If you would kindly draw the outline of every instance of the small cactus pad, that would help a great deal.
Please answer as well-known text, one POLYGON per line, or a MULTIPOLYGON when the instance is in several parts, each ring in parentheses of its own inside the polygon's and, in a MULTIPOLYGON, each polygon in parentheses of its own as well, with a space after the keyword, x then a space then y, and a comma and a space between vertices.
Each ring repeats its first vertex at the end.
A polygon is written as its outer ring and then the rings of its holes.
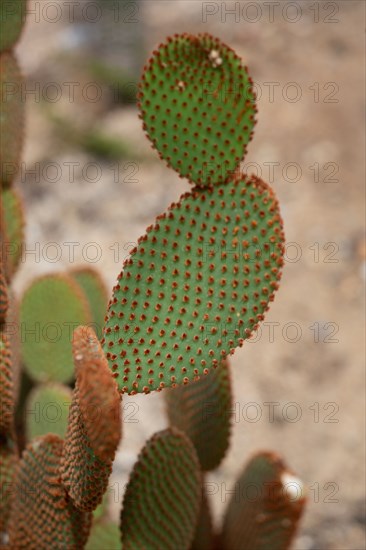
POLYGON ((18 458, 14 444, 10 441, 5 441, 1 435, 0 438, 0 548, 4 548, 1 544, 3 539, 3 534, 7 532, 8 523, 10 512, 10 504, 12 496, 14 492, 14 474, 17 466, 18 458))
MULTIPOLYGON (((13 54, 7 52, 0 55, 0 82, 1 90, 0 107, 1 111, 0 124, 0 180, 4 186, 11 184, 19 169, 20 156, 22 149, 24 129, 25 104, 22 89, 23 80, 16 60, 13 54)), ((4 5, 1 1, 0 12, 4 5)))
POLYGON ((211 511, 207 495, 203 483, 202 490, 202 497, 201 504, 198 521, 193 542, 189 550, 214 550, 215 546, 215 538, 211 511))
POLYGON ((169 429, 157 433, 148 441, 141 452, 132 472, 125 493, 121 517, 122 544, 124 550, 162 550, 189 549, 193 539, 198 517, 201 497, 201 478, 198 459, 193 446, 189 439, 182 433, 175 429, 169 429))
POLYGON ((105 330, 104 345, 112 370, 116 373, 120 391, 132 393, 145 392, 187 382, 207 373, 244 341, 262 320, 277 287, 281 272, 284 237, 278 203, 271 188, 258 178, 241 176, 230 183, 200 191, 196 189, 182 196, 178 203, 171 205, 167 212, 157 218, 155 225, 151 226, 126 261, 110 302, 105 330))
POLYGON ((6 279, 10 281, 16 270, 20 262, 22 256, 24 237, 24 213, 21 199, 18 193, 12 189, 4 189, 0 196, 0 217, 1 253, 6 279))
POLYGON ((231 409, 232 400, 229 368, 228 361, 224 360, 219 367, 200 379, 185 386, 171 389, 165 393, 170 424, 185 432, 194 445, 201 464, 201 468, 205 471, 211 470, 217 467, 225 455, 229 445, 231 409))
POLYGON ((121 432, 120 397, 114 380, 95 334, 92 330, 85 327, 80 327, 74 332, 73 349, 77 381, 70 410, 68 429, 64 447, 62 463, 62 481, 67 491, 77 507, 83 510, 94 510, 102 500, 103 495, 106 490, 121 432))
POLYGON ((107 488, 108 482, 112 469, 112 460, 104 462, 96 455, 94 450, 91 446, 80 409, 79 391, 76 384, 69 413, 68 428, 65 440, 61 465, 61 476, 63 485, 77 508, 81 510, 92 511, 99 505, 102 500, 103 495, 107 488))
POLYGON ((6 318, 6 314, 8 309, 8 291, 7 284, 5 278, 2 260, 0 257, 0 325, 4 323, 6 318))
POLYGON ((121 401, 116 382, 112 375, 100 344, 93 330, 89 328, 80 326, 74 331, 73 342, 73 354, 79 392, 80 409, 88 436, 96 455, 103 461, 114 460, 114 455, 121 437, 121 401))
POLYGON ((238 550, 284 550, 288 549, 294 535, 305 504, 304 488, 300 480, 288 471, 285 465, 279 457, 272 453, 264 452, 253 457, 238 480, 235 485, 235 492, 230 500, 224 521, 222 537, 222 548, 229 550, 233 549, 238 550))
POLYGON ((0 7, 0 52, 11 49, 15 44, 19 38, 25 20, 26 12, 26 0, 1 0, 0 7))
POLYGON ((92 316, 93 327, 99 339, 102 337, 102 329, 104 325, 104 320, 108 304, 108 292, 99 274, 93 268, 80 268, 70 272, 70 274, 80 286, 85 293, 88 300, 92 316))
POLYGON ((90 536, 86 545, 85 550, 121 550, 122 547, 120 538, 121 538, 119 526, 111 521, 102 521, 100 522, 95 522, 92 527, 91 531, 90 536))
POLYGON ((0 436, 7 436, 13 433, 14 396, 13 390, 12 369, 12 357, 10 346, 10 342, 7 336, 0 331, 0 436))
POLYGON ((45 384, 34 388, 28 397, 25 410, 26 418, 26 424, 28 441, 38 436, 45 435, 49 433, 53 433, 63 438, 66 433, 68 422, 68 413, 71 402, 72 391, 67 387, 60 384, 45 384))
POLYGON ((20 315, 22 335, 22 355, 25 367, 32 378, 37 381, 44 382, 50 381, 67 382, 73 378, 73 363, 71 347, 73 330, 79 325, 84 325, 90 321, 90 311, 84 295, 74 280, 64 275, 47 275, 34 280, 25 293, 21 302, 20 315))
POLYGON ((233 173, 244 156, 247 144, 251 138, 256 110, 252 82, 242 61, 233 50, 219 40, 207 34, 198 35, 182 34, 170 38, 154 52, 144 71, 140 85, 139 104, 146 133, 162 158, 182 176, 199 186, 222 183, 233 173))
POLYGON ((34 440, 26 449, 19 464, 17 475, 17 481, 9 525, 10 548, 26 548, 31 550, 53 548, 64 550, 83 548, 89 535, 91 523, 91 514, 77 510, 67 495, 60 481, 59 468, 63 444, 62 439, 52 433, 34 440))

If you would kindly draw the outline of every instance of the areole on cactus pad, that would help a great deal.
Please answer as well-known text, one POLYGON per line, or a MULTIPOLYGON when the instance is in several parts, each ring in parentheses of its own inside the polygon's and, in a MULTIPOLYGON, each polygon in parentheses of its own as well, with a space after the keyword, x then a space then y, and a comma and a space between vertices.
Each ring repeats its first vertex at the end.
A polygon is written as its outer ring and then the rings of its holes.
POLYGON ((277 288, 281 272, 284 237, 278 203, 270 187, 256 177, 237 176, 229 183, 202 190, 196 189, 182 197, 149 228, 127 260, 115 286, 109 308, 105 331, 104 346, 120 390, 128 393, 145 392, 187 382, 206 374, 248 337, 262 319, 277 288))

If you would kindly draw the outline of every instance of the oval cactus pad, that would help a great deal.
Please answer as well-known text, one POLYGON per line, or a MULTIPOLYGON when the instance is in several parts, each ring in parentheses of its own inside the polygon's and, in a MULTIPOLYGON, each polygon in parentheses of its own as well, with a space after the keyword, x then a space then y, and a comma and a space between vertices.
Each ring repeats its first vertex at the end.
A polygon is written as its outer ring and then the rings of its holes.
POLYGON ((205 190, 195 190, 182 196, 178 203, 172 205, 147 231, 126 261, 110 302, 105 330, 104 345, 110 365, 116 376, 120 391, 132 393, 149 391, 187 382, 209 372, 248 337, 262 319, 278 285, 281 269, 284 238, 278 204, 272 191, 261 179, 242 176, 231 182, 205 190))
POLYGON ((200 186, 221 183, 235 170, 246 152, 246 146, 251 138, 256 110, 252 82, 242 61, 233 50, 219 40, 207 34, 198 35, 182 34, 170 38, 156 50, 144 70, 140 85, 139 104, 146 134, 163 159, 183 177, 200 186))
POLYGON ((45 382, 49 381, 68 382, 73 378, 74 371, 71 345, 73 330, 79 325, 86 325, 90 320, 90 312, 85 296, 77 284, 68 276, 55 274, 43 276, 33 281, 23 296, 20 314, 22 341, 22 355, 25 367, 32 378, 37 381, 45 382))

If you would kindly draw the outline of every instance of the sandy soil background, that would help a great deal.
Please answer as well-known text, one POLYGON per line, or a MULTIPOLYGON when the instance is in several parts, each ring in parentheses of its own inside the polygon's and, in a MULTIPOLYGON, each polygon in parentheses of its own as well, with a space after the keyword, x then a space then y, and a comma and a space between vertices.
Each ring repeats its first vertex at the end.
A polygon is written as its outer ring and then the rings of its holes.
MULTIPOLYGON (((256 132, 243 167, 272 183, 281 202, 288 245, 282 286, 259 334, 233 356, 234 417, 231 449, 219 470, 210 476, 214 514, 219 521, 231 487, 245 460, 256 450, 270 448, 280 453, 308 487, 308 508, 294 547, 299 550, 359 550, 365 547, 364 522, 364 432, 363 285, 365 278, 365 243, 363 234, 364 128, 364 56, 363 43, 365 4, 361 1, 315 2, 197 2, 193 1, 121 3, 119 16, 112 18, 109 0, 101 2, 102 18, 93 23, 94 13, 77 10, 71 19, 63 1, 57 0, 62 16, 56 21, 55 12, 41 13, 48 1, 31 1, 32 13, 17 51, 30 90, 37 84, 36 94, 27 93, 27 135, 23 169, 18 185, 27 207, 27 249, 40 248, 37 257, 28 253, 14 284, 19 295, 34 276, 92 262, 111 289, 129 248, 158 214, 189 187, 152 152, 134 105, 115 104, 106 88, 98 101, 88 99, 88 84, 95 80, 86 69, 86 60, 95 59, 129 73, 127 81, 132 87, 150 51, 173 32, 209 32, 222 38, 244 58, 257 86, 259 111, 256 132), (127 150, 121 160, 102 159, 75 143, 72 130, 64 136, 62 120, 88 132, 90 127, 119 140, 127 150), (61 257, 54 263, 50 242, 58 243, 61 257), (74 262, 67 251, 70 242, 76 242, 74 262), (65 83, 76 83, 74 102, 65 83), (69 163, 75 163, 75 178, 70 178, 69 163), (56 102, 52 92, 62 89, 56 102), (234 16, 227 12, 231 7, 237 10, 234 16), (102 252, 94 263, 95 250, 102 252)), ((162 396, 157 394, 124 399, 125 433, 115 466, 111 489, 115 497, 117 515, 129 470, 148 435, 166 425, 162 396)), ((89 2, 78 2, 84 8, 89 2)))

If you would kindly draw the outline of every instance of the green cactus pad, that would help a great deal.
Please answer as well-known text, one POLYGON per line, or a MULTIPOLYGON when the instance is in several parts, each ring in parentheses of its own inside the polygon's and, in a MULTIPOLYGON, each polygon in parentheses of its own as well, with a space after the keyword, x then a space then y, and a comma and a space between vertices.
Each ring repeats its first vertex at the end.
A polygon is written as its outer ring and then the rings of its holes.
POLYGON ((23 80, 16 60, 13 54, 7 52, 0 55, 0 80, 1 92, 0 107, 1 111, 0 124, 0 180, 4 186, 10 185, 14 179, 19 169, 20 157, 23 143, 25 108, 25 102, 22 93, 23 80))
POLYGON ((92 316, 93 327, 99 339, 102 337, 102 330, 108 304, 108 293, 104 283, 98 273, 93 268, 79 268, 81 269, 76 269, 70 272, 70 274, 80 286, 85 293, 88 300, 92 316))
POLYGON ((10 514, 11 499, 14 491, 14 476, 18 460, 18 456, 16 452, 14 444, 10 441, 5 441, 1 436, 0 445, 0 496, 1 494, 0 503, 0 547, 3 548, 2 544, 2 535, 7 532, 9 516, 10 514))
POLYGON ((0 52, 11 49, 18 40, 26 17, 26 0, 1 0, 0 7, 0 52))
POLYGON ((200 186, 222 183, 233 173, 244 156, 247 144, 251 138, 256 110, 252 82, 242 61, 233 50, 219 40, 207 34, 198 35, 182 34, 170 38, 154 52, 144 71, 140 85, 139 104, 146 134, 163 159, 183 177, 200 186))
POLYGON ((9 339, 4 333, 0 332, 0 436, 8 436, 13 434, 14 397, 12 373, 12 357, 10 343, 9 339))
POLYGON ((4 323, 5 321, 9 303, 8 300, 8 290, 3 267, 2 260, 0 257, 0 325, 4 323))
POLYGON ((2 252, 2 261, 6 278, 9 282, 14 274, 20 262, 22 255, 24 239, 24 213, 21 199, 18 193, 12 189, 6 189, 1 192, 0 207, 0 229, 2 252))
POLYGON ((34 388, 28 397, 25 411, 26 417, 26 424, 28 440, 31 440, 36 437, 49 433, 53 433, 63 438, 66 433, 68 422, 68 413, 71 402, 72 391, 67 387, 60 384, 45 384, 34 388))
POLYGON ((67 382, 71 380, 74 374, 72 353, 71 348, 72 334, 75 327, 81 324, 87 324, 90 320, 90 311, 84 295, 74 280, 64 275, 48 275, 35 279, 23 296, 20 309, 20 316, 22 335, 22 356, 26 370, 34 380, 42 382, 54 381, 59 382, 67 382))
POLYGON ((121 422, 120 397, 114 380, 95 334, 92 330, 85 327, 80 327, 74 332, 73 345, 73 350, 77 379, 70 411, 68 428, 64 447, 61 470, 63 484, 76 506, 83 510, 93 510, 99 505, 106 490, 121 432, 121 422))
POLYGON ((198 459, 193 446, 189 439, 182 433, 175 429, 168 429, 154 435, 146 444, 141 452, 132 472, 126 489, 121 516, 122 545, 124 550, 136 550, 140 549, 159 550, 165 550, 188 549, 193 539, 198 516, 201 497, 201 478, 198 459))
POLYGON ((197 525, 195 533, 193 542, 189 550, 215 550, 215 538, 211 510, 209 504, 208 497, 205 490, 204 484, 203 482, 202 491, 202 497, 200 511, 197 525))
POLYGON ((60 550, 68 550, 72 548, 83 548, 89 535, 92 517, 90 513, 82 512, 76 509, 66 493, 60 482, 59 467, 63 444, 62 439, 52 433, 34 440, 26 449, 19 464, 17 475, 17 482, 9 524, 9 542, 11 548, 20 548, 39 549, 54 548, 60 550))
POLYGON ((86 545, 85 550, 121 550, 122 547, 120 530, 118 525, 110 521, 103 521, 94 523, 91 530, 90 536, 86 545))
POLYGON ((235 491, 230 500, 224 521, 222 536, 222 549, 227 550, 245 550, 249 549, 254 550, 287 550, 293 538, 305 504, 304 489, 300 480, 288 471, 286 466, 279 457, 272 453, 262 452, 253 457, 235 484, 235 491))
POLYGON ((186 194, 164 214, 158 217, 125 262, 110 302, 105 330, 104 347, 121 391, 130 393, 145 392, 194 380, 214 367, 244 341, 258 325, 273 298, 281 272, 284 237, 278 203, 270 187, 256 177, 247 178, 243 176, 228 184, 186 194))
POLYGON ((232 400, 229 368, 228 361, 224 360, 220 366, 204 377, 183 387, 173 388, 165 392, 168 413, 170 424, 185 432, 194 445, 199 458, 202 470, 207 471, 218 467, 225 455, 229 445, 231 409, 232 400))

